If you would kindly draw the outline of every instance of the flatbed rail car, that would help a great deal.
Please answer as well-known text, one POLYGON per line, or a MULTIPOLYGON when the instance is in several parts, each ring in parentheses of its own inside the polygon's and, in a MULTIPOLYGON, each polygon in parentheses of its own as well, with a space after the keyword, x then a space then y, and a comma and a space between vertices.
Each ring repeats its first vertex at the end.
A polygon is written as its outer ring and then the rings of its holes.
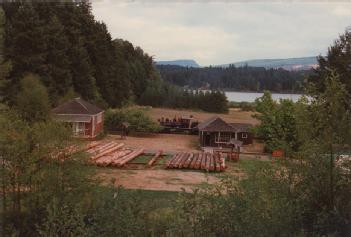
POLYGON ((161 132, 166 133, 183 133, 194 134, 198 134, 198 125, 200 123, 191 116, 189 117, 183 117, 170 119, 168 118, 164 118, 158 119, 159 124, 164 128, 161 132))

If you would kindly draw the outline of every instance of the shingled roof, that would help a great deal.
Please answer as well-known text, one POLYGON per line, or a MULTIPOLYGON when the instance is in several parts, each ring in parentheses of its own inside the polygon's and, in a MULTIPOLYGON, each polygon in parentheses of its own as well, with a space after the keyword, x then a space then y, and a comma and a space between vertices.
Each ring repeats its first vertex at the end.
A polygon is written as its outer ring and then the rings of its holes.
POLYGON ((238 123, 226 123, 224 120, 217 116, 215 116, 199 124, 198 127, 199 131, 216 132, 249 132, 249 130, 251 126, 250 124, 238 123))
POLYGON ((198 125, 198 129, 201 131, 214 132, 235 132, 234 128, 227 123, 219 117, 217 116, 215 116, 203 122, 198 125))
POLYGON ((233 127, 236 131, 237 132, 250 132, 250 130, 252 126, 251 124, 243 123, 230 123, 229 125, 233 127))
POLYGON ((76 98, 74 99, 69 101, 65 103, 60 105, 52 110, 53 114, 57 114, 82 115, 94 115, 104 111, 100 108, 87 102, 80 98, 76 98))

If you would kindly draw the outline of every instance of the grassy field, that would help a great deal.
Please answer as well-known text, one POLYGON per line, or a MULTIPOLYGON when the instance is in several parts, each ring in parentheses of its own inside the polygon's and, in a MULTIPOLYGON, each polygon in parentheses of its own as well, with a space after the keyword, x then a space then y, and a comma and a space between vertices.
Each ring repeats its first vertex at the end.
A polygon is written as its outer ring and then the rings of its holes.
POLYGON ((192 115, 195 119, 201 122, 205 120, 214 116, 219 116, 227 122, 232 123, 238 122, 236 123, 249 123, 254 125, 258 123, 257 119, 252 118, 253 112, 246 111, 242 111, 238 109, 231 108, 228 114, 221 114, 211 113, 200 111, 188 110, 180 109, 158 108, 146 107, 142 107, 151 118, 156 121, 162 117, 167 118, 171 118, 184 116, 188 116, 192 115))
POLYGON ((141 155, 139 156, 128 162, 128 163, 133 164, 133 163, 142 164, 146 164, 152 159, 153 155, 141 155))
MULTIPOLYGON (((260 160, 252 158, 250 159, 242 159, 238 162, 226 162, 227 168, 225 172, 219 172, 208 173, 197 170, 170 170, 164 169, 164 166, 159 163, 151 169, 137 169, 133 170, 127 169, 118 169, 107 167, 98 168, 98 175, 104 182, 104 184, 108 184, 110 180, 115 180, 114 186, 122 186, 128 189, 135 189, 159 191, 180 191, 184 188, 187 192, 191 192, 195 188, 201 188, 219 184, 222 178, 244 178, 253 171, 264 164, 270 164, 270 160, 260 160)), ((139 158, 144 160, 144 157, 139 158)))

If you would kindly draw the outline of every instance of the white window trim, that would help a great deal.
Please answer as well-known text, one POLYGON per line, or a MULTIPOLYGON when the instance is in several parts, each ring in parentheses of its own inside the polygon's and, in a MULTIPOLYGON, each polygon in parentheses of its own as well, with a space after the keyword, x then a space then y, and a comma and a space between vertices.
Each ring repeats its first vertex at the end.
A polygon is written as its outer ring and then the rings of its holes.
POLYGON ((248 138, 248 134, 246 133, 242 133, 241 137, 244 138, 248 138))

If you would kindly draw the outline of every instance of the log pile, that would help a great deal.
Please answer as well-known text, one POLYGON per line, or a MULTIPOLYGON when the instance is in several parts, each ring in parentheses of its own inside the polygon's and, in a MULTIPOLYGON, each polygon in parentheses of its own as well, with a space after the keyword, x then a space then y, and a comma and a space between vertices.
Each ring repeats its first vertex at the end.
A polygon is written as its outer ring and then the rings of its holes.
POLYGON ((145 151, 142 149, 134 150, 127 148, 125 148, 123 143, 119 143, 112 141, 106 143, 98 142, 93 142, 87 145, 83 150, 89 154, 91 163, 100 166, 107 166, 122 167, 135 158, 140 155, 145 151))
POLYGON ((225 163, 224 159, 220 157, 219 153, 215 153, 215 154, 204 152, 206 153, 198 153, 184 152, 183 152, 175 154, 168 162, 167 161, 166 168, 173 169, 192 169, 210 171, 216 171, 220 172, 225 170, 225 163))

